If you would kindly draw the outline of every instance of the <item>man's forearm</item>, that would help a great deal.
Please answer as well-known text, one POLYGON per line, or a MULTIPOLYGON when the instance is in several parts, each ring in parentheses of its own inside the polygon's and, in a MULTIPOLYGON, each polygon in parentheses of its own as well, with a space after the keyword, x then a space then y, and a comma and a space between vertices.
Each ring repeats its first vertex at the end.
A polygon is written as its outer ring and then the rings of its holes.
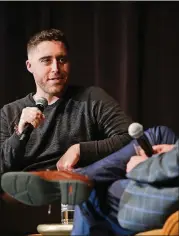
POLYGON ((89 164, 97 161, 116 151, 117 151, 124 146, 128 144, 131 140, 130 136, 126 133, 122 135, 116 135, 110 138, 109 138, 102 140, 97 141, 81 142, 80 145, 80 160, 84 161, 84 162, 89 164))

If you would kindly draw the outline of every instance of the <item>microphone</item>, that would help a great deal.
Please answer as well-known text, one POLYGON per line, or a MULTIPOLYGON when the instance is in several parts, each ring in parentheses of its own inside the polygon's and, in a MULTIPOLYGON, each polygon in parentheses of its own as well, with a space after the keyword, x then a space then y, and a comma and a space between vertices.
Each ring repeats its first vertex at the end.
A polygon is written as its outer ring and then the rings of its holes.
MULTIPOLYGON (((21 134, 19 139, 21 140, 19 141, 25 141, 25 140, 27 141, 29 139, 30 135, 34 128, 33 125, 28 123, 25 127, 22 133, 21 134)), ((43 98, 38 99, 36 102, 35 107, 37 107, 42 113, 47 106, 48 106, 48 102, 47 99, 42 97, 43 98)))
POLYGON ((152 156, 154 153, 154 152, 150 143, 146 135, 144 134, 143 127, 141 124, 137 123, 133 123, 129 126, 128 131, 129 134, 132 138, 136 139, 139 145, 145 152, 148 157, 152 156))

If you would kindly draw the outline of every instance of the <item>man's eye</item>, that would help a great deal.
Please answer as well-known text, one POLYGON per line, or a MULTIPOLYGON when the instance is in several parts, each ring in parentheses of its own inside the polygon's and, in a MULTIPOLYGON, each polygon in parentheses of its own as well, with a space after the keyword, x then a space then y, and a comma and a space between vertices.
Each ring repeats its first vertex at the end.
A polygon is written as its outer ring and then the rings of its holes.
POLYGON ((48 58, 44 59, 43 58, 42 62, 49 62, 51 60, 48 58))
POLYGON ((67 57, 60 57, 59 59, 58 57, 58 62, 62 63, 60 64, 65 64, 67 61, 67 57))
POLYGON ((43 63, 49 63, 50 61, 50 59, 49 58, 45 58, 40 61, 43 63))

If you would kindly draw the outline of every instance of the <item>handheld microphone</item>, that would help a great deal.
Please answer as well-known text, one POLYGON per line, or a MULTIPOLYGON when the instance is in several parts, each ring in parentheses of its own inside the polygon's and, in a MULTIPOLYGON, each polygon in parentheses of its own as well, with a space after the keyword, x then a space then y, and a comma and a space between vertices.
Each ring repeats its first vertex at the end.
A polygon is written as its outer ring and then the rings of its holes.
MULTIPOLYGON (((22 141, 29 140, 27 139, 31 136, 30 135, 34 128, 33 125, 28 123, 25 127, 23 131, 20 136, 19 140, 22 141)), ((48 103, 47 99, 46 99, 42 97, 43 98, 38 99, 36 102, 35 108, 36 106, 42 113, 46 107, 47 107, 48 103)))
POLYGON ((150 143, 146 135, 144 134, 143 127, 141 124, 137 123, 133 123, 129 126, 128 131, 129 134, 132 138, 136 139, 139 145, 145 152, 148 157, 152 156, 154 153, 154 152, 150 143))

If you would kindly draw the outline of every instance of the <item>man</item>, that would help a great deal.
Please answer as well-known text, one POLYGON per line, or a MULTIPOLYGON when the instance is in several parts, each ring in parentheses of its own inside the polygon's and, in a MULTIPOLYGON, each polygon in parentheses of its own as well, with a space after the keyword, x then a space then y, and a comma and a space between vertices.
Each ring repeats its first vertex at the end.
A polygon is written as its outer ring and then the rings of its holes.
POLYGON ((112 154, 101 161, 94 164, 81 170, 80 172, 87 175, 96 182, 96 186, 88 200, 81 205, 76 207, 74 227, 71 235, 88 235, 92 236, 101 235, 133 235, 138 232, 161 227, 167 218, 169 214, 177 210, 178 209, 177 194, 179 187, 177 179, 179 179, 178 164, 174 167, 178 159, 178 144, 176 142, 178 138, 171 130, 166 127, 155 127, 148 130, 145 133, 155 152, 161 155, 155 155, 148 159, 146 155, 136 156, 134 147, 135 141, 132 141, 119 151, 112 154), (145 187, 140 189, 140 182, 138 180, 148 179, 149 169, 153 163, 153 171, 156 167, 155 174, 151 171, 149 176, 156 178, 157 176, 162 179, 161 172, 166 174, 162 184, 157 190, 158 199, 156 205, 150 195, 151 189, 148 182, 145 187), (175 194, 167 210, 163 208, 164 198, 174 193, 175 194), (154 213, 151 217, 144 219, 150 212, 150 208, 154 209, 154 205, 157 209, 157 203, 160 210, 160 216, 154 213), (167 178, 171 191, 169 194, 162 190, 161 187, 166 188, 164 182, 167 182, 167 178), (146 187, 149 201, 141 196, 140 195, 143 190, 144 192, 146 187), (135 167, 139 167, 141 171, 135 171, 135 167), (131 193, 131 186, 134 186, 134 192, 131 193), (170 165, 168 162, 170 158, 173 159, 170 165), (174 153, 169 152, 173 147, 174 149, 174 153), (164 151, 169 153, 163 156, 164 151), (171 184, 171 177, 173 177, 172 181, 175 183, 171 184), (170 169, 169 173, 164 171, 170 169), (142 219, 144 224, 140 225, 142 219), (131 174, 133 169, 135 174, 131 174), (137 207, 142 209, 137 211, 137 207), (165 165, 161 164, 165 161, 165 165), (153 205, 151 205, 152 199, 153 201, 153 205), (150 222, 146 221, 150 218, 150 222), (168 163, 168 168, 165 167, 168 163), (143 165, 145 165, 143 170, 142 171, 143 165), (156 166, 158 162, 160 165, 156 166))
POLYGON ((33 170, 51 168, 73 168, 75 165, 80 166, 84 166, 94 162, 121 148, 129 142, 130 138, 127 132, 128 127, 131 122, 130 118, 126 116, 119 106, 116 101, 107 94, 102 89, 95 87, 86 88, 69 86, 70 63, 69 58, 69 46, 64 34, 60 30, 54 29, 50 29, 38 33, 29 40, 27 47, 28 60, 26 61, 27 69, 33 75, 36 86, 36 92, 32 93, 21 99, 6 105, 1 109, 0 140, 1 149, 0 156, 0 167, 1 173, 9 171, 28 169, 33 170), (33 124, 34 129, 29 139, 26 143, 20 142, 19 138, 27 124, 33 124), (35 101, 42 97, 46 98, 49 103, 43 114, 35 105, 35 101))
POLYGON ((1 109, 0 130, 0 176, 4 173, 11 171, 28 171, 52 169, 70 169, 85 166, 95 162, 126 145, 131 139, 128 134, 127 129, 131 122, 130 118, 126 116, 119 106, 117 102, 102 89, 97 87, 92 87, 86 88, 69 85, 70 69, 70 63, 69 46, 66 37, 60 30, 54 29, 50 29, 38 33, 31 38, 27 45, 27 54, 28 58, 26 62, 27 70, 33 75, 36 86, 36 92, 27 95, 26 97, 6 105, 1 109), (27 124, 31 124, 34 128, 33 132, 29 136, 27 140, 21 140, 23 132, 27 124), (34 104, 42 97, 46 99, 48 104, 43 113, 34 104))
MULTIPOLYGON (((145 178, 145 173, 148 166, 158 158, 159 164, 161 157, 156 155, 154 157, 148 158, 143 154, 140 156, 135 156, 134 144, 137 143, 133 140, 127 145, 118 151, 95 163, 86 167, 74 170, 77 172, 86 175, 95 182, 95 187, 87 201, 77 206, 75 211, 74 224, 72 235, 88 235, 92 236, 103 235, 132 235, 144 228, 138 226, 138 230, 129 226, 123 218, 126 216, 124 212, 125 206, 124 202, 128 200, 122 195, 131 190, 127 187, 130 185, 130 172, 136 167, 145 163, 144 173, 142 177, 145 178), (122 196, 122 202, 119 209, 119 204, 122 196), (129 175, 126 177, 126 171, 129 175)), ((25 192, 26 197, 29 193, 33 198, 34 193, 32 183, 23 184, 26 183, 25 177, 29 177, 35 180, 37 189, 36 196, 44 196, 42 203, 45 200, 48 204, 60 196, 56 187, 61 181, 52 181, 52 182, 44 180, 33 174, 16 172, 5 174, 2 179, 4 189, 18 200, 30 205, 33 204, 27 199, 22 198, 22 192, 25 192), (18 192, 21 194, 14 196, 17 192, 16 190, 12 189, 11 184, 16 182, 17 186, 20 186, 20 182, 24 187, 18 192), (52 187, 48 190, 45 188, 46 182, 52 187), (53 194, 56 190, 56 195, 53 194)), ((155 127, 148 130, 145 133, 153 148, 156 153, 162 153, 173 149, 178 137, 167 127, 155 127)), ((165 217, 158 221, 153 217, 154 221, 149 223, 150 224, 145 223, 145 229, 150 229, 151 227, 156 227, 161 226, 161 222, 164 222, 167 216, 165 213, 165 217)), ((177 156, 169 152, 166 159, 164 163, 168 163, 168 159, 173 158, 171 169, 174 170, 174 167, 177 161, 177 156)), ((178 173, 176 166, 174 174, 171 170, 166 177, 169 179, 172 174, 175 178, 178 173)), ((161 165, 159 169, 165 173, 166 166, 161 165)), ((178 208, 176 207, 167 212, 170 213, 178 208)), ((135 220, 135 213, 130 221, 135 220)), ((156 165, 155 177, 158 169, 159 170, 156 165)), ((143 206, 147 208, 147 203, 143 206)), ((176 205, 176 197, 174 200, 176 205)), ((135 209, 135 205, 131 206, 135 209)), ((166 158, 162 156, 163 159, 166 158)), ((159 195, 161 194, 159 190, 159 195)), ((136 195, 138 197, 137 192, 136 195)))

